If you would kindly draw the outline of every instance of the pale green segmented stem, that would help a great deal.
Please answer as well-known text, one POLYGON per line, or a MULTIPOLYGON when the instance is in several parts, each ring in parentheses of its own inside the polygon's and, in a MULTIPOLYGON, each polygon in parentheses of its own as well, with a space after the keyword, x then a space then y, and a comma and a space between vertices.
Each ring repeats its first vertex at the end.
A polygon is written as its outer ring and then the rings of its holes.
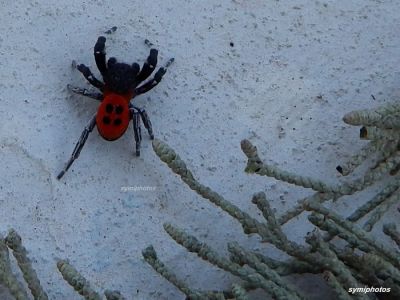
POLYGON ((65 260, 61 260, 57 262, 57 266, 64 279, 81 295, 87 300, 102 300, 102 297, 90 287, 90 283, 71 265, 65 260))
POLYGON ((13 255, 16 259, 19 266, 23 274, 23 276, 28 285, 28 287, 35 299, 41 300, 45 300, 49 299, 42 287, 35 271, 32 266, 31 262, 27 255, 27 252, 25 248, 22 244, 21 238, 15 230, 11 229, 6 237, 5 241, 8 247, 13 250, 13 255))

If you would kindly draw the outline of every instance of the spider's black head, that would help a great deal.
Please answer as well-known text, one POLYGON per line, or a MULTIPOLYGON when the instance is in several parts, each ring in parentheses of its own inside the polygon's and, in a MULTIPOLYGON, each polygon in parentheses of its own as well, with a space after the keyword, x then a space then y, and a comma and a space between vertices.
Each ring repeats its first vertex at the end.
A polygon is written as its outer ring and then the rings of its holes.
POLYGON ((113 57, 108 60, 107 65, 107 72, 105 77, 103 78, 105 82, 107 87, 112 91, 117 93, 122 94, 126 93, 136 86, 136 78, 139 72, 140 68, 137 63, 130 65, 124 63, 120 63, 113 57))

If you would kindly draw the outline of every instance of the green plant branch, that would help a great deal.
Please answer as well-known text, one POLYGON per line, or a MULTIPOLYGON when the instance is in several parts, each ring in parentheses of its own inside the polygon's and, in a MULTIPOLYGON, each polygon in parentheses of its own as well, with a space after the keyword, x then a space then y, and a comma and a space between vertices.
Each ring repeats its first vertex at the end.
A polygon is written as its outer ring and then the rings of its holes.
POLYGON ((11 268, 9 256, 9 252, 4 239, 1 235, 0 238, 0 281, 3 285, 7 287, 13 297, 18 300, 27 300, 28 296, 23 287, 19 282, 16 277, 13 273, 11 268))
POLYGON ((350 229, 344 228, 328 217, 314 212, 307 217, 313 224, 323 230, 328 232, 332 235, 337 235, 341 238, 347 241, 352 247, 357 248, 365 252, 369 252, 373 251, 375 253, 382 256, 389 261, 394 265, 398 267, 399 265, 399 259, 393 251, 387 250, 384 246, 376 244, 371 238, 366 236, 367 233, 364 231, 365 234, 360 234, 361 229, 355 229, 356 226, 350 229))
POLYGON ((248 158, 248 162, 244 172, 259 174, 257 175, 272 177, 278 180, 282 181, 306 188, 310 188, 316 191, 326 193, 335 192, 333 193, 338 193, 337 188, 328 185, 318 180, 303 176, 299 176, 295 174, 285 171, 279 169, 279 168, 265 164, 259 157, 256 147, 250 143, 250 141, 245 139, 241 141, 241 148, 244 153, 248 158))
POLYGON ((261 192, 254 194, 252 199, 252 203, 256 204, 258 208, 262 213, 264 217, 267 222, 266 226, 267 226, 269 231, 274 237, 274 239, 279 240, 285 243, 289 242, 288 241, 286 236, 282 231, 280 224, 278 223, 272 210, 266 198, 266 196, 264 192, 261 192))
POLYGON ((272 177, 278 180, 282 181, 306 188, 310 188, 316 191, 329 194, 333 193, 338 197, 341 195, 350 195, 362 190, 380 179, 391 170, 400 163, 400 156, 391 156, 386 162, 379 165, 365 174, 362 178, 357 179, 350 183, 345 183, 335 186, 331 186, 326 184, 321 181, 307 177, 294 174, 266 164, 262 162, 258 155, 256 147, 247 140, 242 140, 241 145, 242 150, 248 158, 248 162, 244 172, 259 174, 257 175, 272 177))
POLYGON ((247 292, 241 285, 237 284, 232 284, 232 293, 235 299, 238 300, 248 300, 249 298, 247 296, 247 292))
POLYGON ((156 252, 152 245, 142 251, 142 254, 147 263, 151 265, 155 271, 161 275, 191 299, 200 299, 201 293, 196 292, 191 289, 182 281, 177 278, 175 274, 166 267, 164 263, 159 260, 156 252))
POLYGON ((238 220, 241 224, 245 233, 247 234, 252 233, 257 233, 264 237, 268 237, 270 234, 267 227, 246 213, 241 211, 238 207, 232 204, 217 193, 212 190, 208 187, 203 185, 196 180, 190 170, 189 171, 185 164, 172 148, 171 148, 165 143, 157 139, 155 139, 152 144, 155 152, 163 162, 165 162, 172 171, 181 177, 182 180, 193 190, 201 196, 221 208, 234 218, 238 220))
POLYGON ((353 125, 375 126, 383 129, 400 128, 399 110, 398 107, 399 107, 398 103, 392 103, 373 109, 359 110, 348 113, 343 117, 343 121, 348 124, 353 125))
POLYGON ((5 239, 6 244, 9 248, 13 250, 13 255, 16 259, 19 266, 23 274, 23 276, 28 285, 28 287, 33 295, 34 299, 43 300, 47 300, 48 296, 47 295, 41 286, 40 282, 35 271, 32 266, 31 262, 27 255, 27 252, 25 248, 22 244, 21 238, 15 230, 11 229, 5 239))
POLYGON ((314 193, 313 195, 309 196, 298 201, 296 205, 292 208, 291 208, 285 213, 280 217, 278 219, 278 224, 283 225, 293 218, 298 216, 299 215, 305 210, 304 206, 306 202, 316 201, 322 203, 331 199, 334 198, 335 194, 329 193, 314 193))
POLYGON ((118 291, 114 291, 106 290, 104 293, 105 296, 107 300, 125 300, 126 298, 118 291))
POLYGON ((101 300, 101 296, 91 288, 89 282, 71 265, 65 260, 61 260, 57 262, 57 267, 64 279, 66 281, 81 295, 87 300, 101 300))
POLYGON ((399 187, 399 183, 395 182, 387 185, 377 194, 370 200, 361 206, 348 217, 347 218, 348 221, 352 222, 356 222, 373 210, 382 203, 396 191, 399 187))
MULTIPOLYGON (((330 263, 326 270, 331 270, 337 280, 343 288, 347 289, 351 287, 361 287, 361 285, 353 276, 351 272, 345 264, 338 258, 334 252, 330 249, 328 244, 324 242, 320 235, 315 232, 308 235, 305 241, 310 244, 314 250, 318 251, 321 255, 329 259, 330 263)), ((365 294, 360 293, 355 295, 357 299, 369 299, 365 294)), ((341 293, 338 294, 341 295, 341 293)))
POLYGON ((349 160, 349 161, 343 164, 336 167, 336 170, 344 176, 348 175, 352 172, 359 166, 369 157, 373 154, 378 150, 380 146, 378 141, 373 140, 365 145, 357 154, 352 156, 349 160))
POLYGON ((266 279, 271 281, 281 287, 285 289, 292 294, 297 296, 298 298, 303 299, 303 296, 296 291, 296 288, 292 287, 290 284, 283 280, 281 276, 267 265, 260 261, 258 257, 250 252, 239 246, 239 244, 235 242, 231 242, 233 243, 228 243, 228 251, 233 255, 237 257, 243 263, 248 265, 255 270, 266 279))
POLYGON ((373 226, 378 222, 391 206, 400 201, 400 189, 397 189, 397 190, 384 200, 373 212, 370 217, 368 221, 364 224, 363 229, 368 232, 372 230, 373 226))
POLYGON ((392 223, 388 223, 390 224, 384 224, 383 228, 383 232, 387 235, 400 247, 400 233, 396 228, 396 224, 392 223))
POLYGON ((263 289, 277 299, 301 299, 295 295, 290 293, 287 289, 283 288, 271 281, 266 280, 259 274, 253 270, 248 268, 244 268, 226 259, 221 257, 213 250, 207 244, 199 242, 195 237, 187 234, 183 231, 169 224, 165 224, 164 228, 171 237, 178 243, 185 247, 190 252, 194 252, 201 258, 239 277, 243 280, 247 281, 253 285, 263 289))
POLYGON ((327 283, 333 290, 336 294, 338 298, 336 299, 341 300, 349 300, 353 299, 346 290, 337 279, 334 274, 330 271, 324 271, 323 276, 324 279, 327 283))

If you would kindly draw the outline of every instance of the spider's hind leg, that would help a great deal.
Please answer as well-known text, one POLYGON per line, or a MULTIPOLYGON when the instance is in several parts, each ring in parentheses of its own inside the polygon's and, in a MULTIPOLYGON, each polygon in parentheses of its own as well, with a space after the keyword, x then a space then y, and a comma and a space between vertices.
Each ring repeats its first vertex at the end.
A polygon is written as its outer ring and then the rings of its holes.
POLYGON ((61 172, 58 174, 57 178, 59 181, 68 170, 76 159, 78 158, 83 147, 88 137, 90 132, 93 131, 94 128, 96 124, 96 115, 94 115, 90 120, 88 124, 85 127, 74 149, 70 158, 61 172))
POLYGON ((131 109, 131 117, 133 122, 134 134, 136 145, 136 151, 135 149, 136 156, 140 156, 140 149, 142 136, 141 135, 140 119, 140 115, 139 112, 138 112, 133 109, 131 109))
POLYGON ((144 109, 139 108, 135 106, 131 106, 131 108, 136 109, 139 113, 144 125, 147 130, 151 140, 155 139, 154 138, 153 130, 152 128, 152 124, 149 117, 147 113, 144 109))

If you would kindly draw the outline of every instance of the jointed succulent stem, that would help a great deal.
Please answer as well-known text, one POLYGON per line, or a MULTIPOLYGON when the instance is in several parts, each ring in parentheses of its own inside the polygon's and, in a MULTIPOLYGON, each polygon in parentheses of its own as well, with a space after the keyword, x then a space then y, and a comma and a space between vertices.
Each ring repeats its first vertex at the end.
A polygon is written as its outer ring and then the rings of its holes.
POLYGON ((399 110, 400 105, 397 103, 390 103, 375 109, 354 111, 346 114, 343 118, 344 122, 351 125, 355 125, 374 126, 380 128, 389 128, 387 129, 396 128, 400 128, 400 118, 399 120, 400 108, 399 110))
POLYGON ((35 271, 32 266, 31 262, 27 255, 27 252, 24 246, 22 245, 21 238, 15 230, 10 230, 5 240, 8 247, 13 250, 13 255, 16 259, 30 290, 34 298, 40 300, 47 300, 48 296, 47 295, 41 286, 39 280, 35 271))
POLYGON ((144 250, 142 252, 144 259, 161 275, 174 285, 185 294, 191 297, 191 299, 195 299, 201 296, 201 294, 196 292, 191 289, 182 281, 177 278, 176 275, 167 268, 164 263, 163 263, 158 259, 157 254, 153 247, 149 246, 144 250))
POLYGON ((385 224, 383 227, 383 232, 387 235, 400 247, 400 233, 396 228, 396 224, 392 223, 388 223, 390 224, 385 224))
POLYGON ((3 237, 0 236, 0 283, 7 287, 13 297, 18 300, 23 300, 28 299, 28 295, 13 273, 11 268, 9 256, 9 252, 3 237))
MULTIPOLYGON (((335 252, 330 249, 328 244, 324 242, 322 238, 318 234, 314 233, 309 235, 306 239, 307 243, 311 245, 313 249, 317 251, 326 258, 329 258, 330 264, 326 269, 332 272, 337 280, 344 288, 357 287, 361 287, 361 285, 353 276, 350 271, 344 263, 336 256, 335 252)), ((365 294, 360 293, 355 296, 359 299, 369 299, 365 294)))
MULTIPOLYGON (((152 145, 156 153, 188 186, 202 196, 229 213, 241 223, 246 233, 256 233, 260 235, 264 242, 268 242, 295 258, 288 262, 278 262, 262 255, 250 252, 233 243, 228 243, 228 248, 231 253, 230 261, 219 256, 206 244, 198 242, 196 238, 187 234, 183 231, 168 224, 164 226, 165 230, 179 243, 202 258, 256 286, 260 287, 268 291, 277 298, 288 297, 288 294, 281 294, 279 287, 285 287, 287 293, 291 293, 290 297, 302 298, 302 296, 289 286, 280 276, 294 272, 306 272, 319 273, 324 271, 329 273, 331 285, 335 287, 340 299, 347 299, 343 291, 352 286, 356 287, 361 285, 359 279, 367 283, 369 277, 358 274, 354 269, 362 269, 355 264, 351 270, 341 261, 342 257, 338 256, 320 236, 313 235, 307 239, 317 253, 313 253, 305 247, 288 240, 280 226, 291 218, 305 210, 314 212, 308 217, 312 223, 329 233, 327 241, 333 236, 337 235, 345 240, 352 246, 364 251, 376 253, 386 258, 380 258, 382 268, 395 276, 399 261, 394 253, 377 244, 362 230, 357 228, 349 221, 331 212, 320 204, 325 201, 338 196, 338 192, 344 187, 355 190, 354 185, 344 184, 335 190, 331 188, 329 192, 319 192, 300 201, 296 207, 277 220, 271 208, 264 193, 258 193, 253 196, 252 202, 257 205, 264 217, 266 222, 262 223, 254 219, 226 200, 220 195, 199 183, 177 154, 166 144, 156 139, 152 145), (253 271, 249 272, 243 265, 248 265, 253 271), (255 270, 257 275, 252 274, 255 270), (338 283, 342 288, 338 288, 338 283), (257 276, 261 275, 264 279, 257 276)), ((249 163, 262 164, 255 147, 245 141, 241 145, 249 159, 249 163)), ((354 218, 366 213, 364 211, 375 207, 377 200, 373 199, 372 204, 352 216, 354 218)), ((299 178, 299 182, 306 182, 305 178, 288 176, 292 178, 299 178)), ((393 191, 393 187, 385 190, 385 195, 393 191)), ((366 295, 358 294, 357 298, 364 299, 366 295)), ((367 181, 366 177, 358 182, 367 181)), ((256 173, 261 170, 256 168, 256 173)), ((379 198, 383 195, 379 195, 375 198, 379 198)), ((371 258, 368 263, 372 263, 371 258)))
MULTIPOLYGON (((322 206, 316 203, 310 202, 306 208, 313 211, 323 215, 325 220, 325 218, 333 221, 337 225, 336 228, 339 231, 348 232, 352 235, 359 241, 365 243, 367 246, 367 248, 381 255, 390 261, 400 269, 400 252, 388 250, 385 246, 378 244, 369 234, 352 223, 344 219, 333 212, 322 206)), ((358 245, 353 245, 356 247, 358 245)))
POLYGON ((171 237, 178 243, 185 247, 189 252, 193 252, 203 259, 225 270, 258 287, 263 289, 268 292, 277 299, 302 299, 295 294, 290 292, 287 287, 283 288, 274 282, 266 279, 254 270, 248 268, 244 268, 226 259, 221 257, 210 247, 207 244, 199 242, 196 238, 175 227, 170 224, 165 224, 164 228, 171 237))
POLYGON ((299 176, 286 171, 281 170, 276 167, 268 165, 262 162, 258 155, 257 148, 248 140, 242 140, 241 145, 242 150, 247 157, 248 161, 245 171, 248 173, 253 173, 264 176, 272 177, 278 180, 286 182, 306 188, 311 188, 316 191, 325 193, 338 192, 337 188, 331 187, 327 185, 321 181, 317 180, 307 177, 299 176))
POLYGON ((164 162, 170 167, 173 172, 180 176, 183 181, 193 190, 200 195, 225 211, 240 222, 245 233, 261 233, 265 236, 269 235, 266 226, 250 216, 246 213, 241 211, 238 207, 232 204, 217 193, 212 190, 208 187, 203 185, 196 180, 190 170, 187 169, 186 165, 176 153, 166 144, 157 139, 155 139, 152 144, 155 152, 160 158, 164 162))
POLYGON ((347 291, 338 280, 334 274, 332 272, 328 271, 324 271, 323 276, 323 277, 327 283, 335 292, 339 300, 349 300, 353 299, 348 293, 347 291))
MULTIPOLYGON (((282 277, 294 273, 321 273, 340 299, 371 299, 365 293, 349 294, 349 287, 383 286, 391 289, 394 297, 400 294, 400 252, 389 249, 378 242, 364 230, 353 224, 372 211, 372 215, 363 227, 369 231, 388 209, 399 200, 400 180, 395 176, 400 169, 400 105, 394 104, 371 111, 354 112, 345 116, 345 121, 352 124, 364 125, 361 131, 361 137, 371 139, 358 155, 352 157, 351 161, 336 168, 343 175, 347 175, 368 158, 375 154, 376 163, 361 177, 351 182, 346 182, 336 185, 328 185, 321 181, 287 172, 266 164, 260 159, 256 147, 247 140, 241 142, 242 149, 248 160, 245 172, 268 176, 286 182, 315 190, 315 193, 298 201, 296 205, 277 219, 264 192, 254 194, 252 201, 261 211, 265 221, 261 222, 251 217, 208 187, 198 182, 182 160, 168 145, 158 140, 153 141, 153 150, 192 190, 219 207, 240 222, 246 234, 257 233, 264 242, 268 242, 292 257, 287 261, 279 261, 257 252, 247 250, 235 242, 228 243, 229 260, 219 256, 211 247, 183 231, 169 224, 163 226, 172 238, 191 252, 195 252, 198 256, 244 280, 247 285, 261 288, 277 299, 299 299, 303 298, 299 291, 290 286, 282 277), (353 194, 370 186, 388 175, 393 177, 375 196, 353 212, 349 217, 343 218, 322 205, 326 201, 353 194), (326 232, 324 239, 318 231, 308 235, 306 240, 310 247, 306 247, 290 241, 283 232, 281 226, 305 210, 311 211, 308 220, 321 230, 326 232), (343 249, 339 249, 329 241, 336 236, 344 240, 349 244, 343 249)), ((193 292, 183 283, 176 281, 172 275, 161 268, 155 269, 188 295, 193 292)), ((393 225, 386 225, 383 230, 400 246, 400 235, 393 225)), ((247 299, 246 288, 242 285, 233 284, 232 293, 238 299, 247 299)))
POLYGON ((87 300, 101 300, 101 296, 91 288, 89 283, 74 267, 64 260, 60 260, 57 264, 57 266, 64 279, 81 295, 87 300))

